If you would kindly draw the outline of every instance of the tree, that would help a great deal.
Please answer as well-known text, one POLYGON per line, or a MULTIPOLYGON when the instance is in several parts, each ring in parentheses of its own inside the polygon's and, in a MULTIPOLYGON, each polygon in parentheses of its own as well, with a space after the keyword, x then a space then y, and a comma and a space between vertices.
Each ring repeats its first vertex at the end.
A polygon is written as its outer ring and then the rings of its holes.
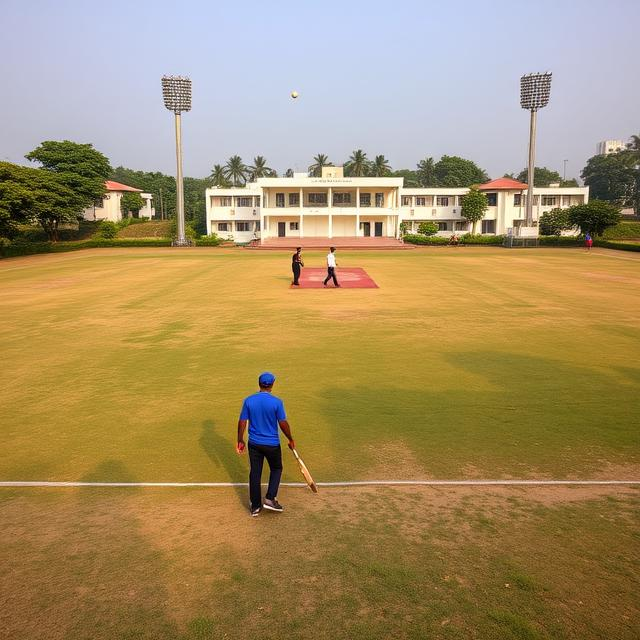
POLYGON ((560 236, 562 231, 572 228, 572 225, 569 219, 568 209, 556 208, 542 214, 539 221, 540 234, 545 235, 553 235, 560 236))
POLYGON ((377 155, 373 161, 370 166, 370 174, 373 176, 378 177, 389 176, 391 169, 391 167, 387 159, 382 155, 377 155))
POLYGON ((428 187, 437 186, 435 174, 435 163, 432 157, 427 157, 417 163, 417 175, 419 182, 419 186, 428 187))
POLYGON ((43 170, 57 174, 60 178, 60 182, 83 198, 85 207, 106 195, 105 182, 109 177, 112 171, 109 161, 103 154, 93 148, 92 144, 80 144, 66 140, 64 141, 44 141, 35 149, 25 156, 28 160, 41 163, 43 170))
POLYGON ((293 169, 289 168, 285 171, 284 177, 288 178, 292 178, 294 177, 294 173, 293 169))
POLYGON ((461 216, 472 224, 472 233, 476 234, 476 223, 482 219, 488 207, 488 199, 485 193, 481 192, 477 188, 473 187, 461 198, 461 216))
MULTIPOLYGON (((119 166, 113 171, 109 179, 137 188, 152 194, 157 216, 168 219, 175 215, 176 199, 176 182, 174 177, 165 175, 160 172, 146 172, 133 170, 119 166)), ((190 201, 190 178, 184 178, 185 215, 187 219, 190 214, 188 202, 190 201)), ((202 206, 204 206, 204 192, 200 196, 202 200, 202 206)))
POLYGON ((345 164, 345 175, 359 177, 368 175, 370 162, 367 159, 366 153, 359 149, 358 150, 354 150, 348 161, 345 164))
POLYGON ((258 156, 254 158, 254 162, 253 166, 249 167, 250 174, 249 175, 251 181, 254 181, 259 178, 266 177, 273 175, 274 171, 272 168, 268 167, 266 159, 262 156, 258 156))
POLYGON ((585 204, 578 205, 568 208, 568 214, 569 220, 572 226, 578 226, 583 234, 589 233, 596 236, 601 235, 609 226, 614 226, 620 222, 621 216, 620 208, 615 204, 599 200, 592 200, 585 204))
POLYGON ((0 163, 0 221, 8 220, 9 232, 12 225, 18 222, 36 220, 43 228, 52 242, 58 241, 58 228, 60 223, 75 222, 79 219, 85 206, 85 197, 68 187, 63 181, 63 177, 56 172, 4 163, 0 163))
POLYGON ((310 176, 315 177, 320 177, 322 174, 322 168, 326 166, 333 166, 333 163, 329 161, 328 156, 324 154, 319 154, 314 157, 314 163, 309 166, 308 171, 310 176))
MULTIPOLYGON (((544 167, 535 167, 534 172, 534 187, 547 187, 551 184, 556 183, 560 184, 563 182, 562 177, 558 172, 544 167)), ((526 168, 520 172, 516 178, 516 180, 528 184, 528 169, 526 168)))
POLYGON ((629 150, 607 155, 596 155, 589 159, 581 175, 585 183, 590 189, 590 197, 597 200, 603 200, 622 206, 629 205, 633 202, 636 191, 636 178, 629 150))
POLYGON ((633 194, 631 199, 635 214, 640 216, 640 135, 632 135, 630 141, 627 145, 628 152, 630 159, 630 165, 632 166, 635 176, 635 184, 633 194))
POLYGON ((439 231, 438 226, 434 223, 429 221, 425 221, 420 223, 418 227, 418 233, 426 236, 430 236, 434 235, 439 231))
POLYGON ((248 170, 242 161, 241 156, 235 155, 230 157, 225 166, 225 177, 232 182, 234 187, 243 186, 246 182, 248 170))
POLYGON ((418 177, 417 172, 412 170, 406 169, 394 170, 396 171, 391 172, 390 177, 401 177, 404 179, 403 186, 407 188, 416 188, 422 186, 418 177))
POLYGON ((0 238, 12 238, 18 231, 17 226, 32 221, 31 207, 32 195, 28 179, 22 179, 22 174, 27 168, 7 162, 0 162, 0 238))
POLYGON ((225 175, 225 170, 221 164, 215 164, 210 175, 210 179, 212 180, 214 186, 224 188, 231 186, 228 180, 225 175))
POLYGON ((137 217, 140 210, 145 207, 145 202, 141 195, 137 192, 126 192, 121 196, 120 206, 123 217, 127 217, 130 211, 133 213, 134 217, 137 217))
POLYGON ((435 186, 442 187, 469 187, 475 184, 483 183, 488 180, 488 175, 472 161, 460 157, 444 155, 434 166, 435 186))

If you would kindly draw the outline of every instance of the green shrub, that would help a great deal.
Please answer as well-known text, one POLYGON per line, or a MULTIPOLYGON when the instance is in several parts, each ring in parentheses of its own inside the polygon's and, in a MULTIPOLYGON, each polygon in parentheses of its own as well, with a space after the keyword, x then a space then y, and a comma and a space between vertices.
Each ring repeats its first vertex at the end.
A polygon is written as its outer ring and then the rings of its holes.
POLYGON ((437 236, 429 236, 413 234, 407 234, 403 239, 405 243, 420 245, 447 245, 449 241, 448 238, 437 236))
POLYGON ((502 245, 504 240, 504 235, 484 235, 467 233, 461 236, 459 239, 460 244, 473 245, 502 245))
POLYGON ((96 238, 107 239, 112 239, 116 237, 119 230, 119 226, 115 223, 110 221, 105 220, 100 223, 98 230, 96 234, 96 238))
POLYGON ((545 236, 560 236, 562 231, 570 229, 572 226, 569 220, 569 216, 568 209, 555 208, 542 214, 539 223, 540 233, 545 236))
POLYGON ((438 231, 438 226, 433 222, 428 221, 424 222, 421 222, 418 227, 418 233, 427 236, 431 236, 435 235, 438 231))
POLYGON ((613 249, 619 250, 636 252, 640 252, 640 243, 636 244, 637 243, 617 242, 608 240, 596 239, 594 242, 594 246, 613 249))
POLYGON ((215 234, 208 236, 200 236, 196 241, 196 246, 218 246, 224 242, 224 239, 219 237, 215 234))
POLYGON ((537 243, 541 246, 578 246, 582 245, 584 241, 582 237, 576 236, 560 236, 553 235, 549 236, 540 236, 537 243))

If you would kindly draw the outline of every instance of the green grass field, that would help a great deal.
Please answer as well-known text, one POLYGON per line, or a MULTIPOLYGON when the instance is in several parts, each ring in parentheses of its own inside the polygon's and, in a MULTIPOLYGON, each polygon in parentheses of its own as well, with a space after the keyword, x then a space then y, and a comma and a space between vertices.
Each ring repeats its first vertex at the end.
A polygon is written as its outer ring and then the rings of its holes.
MULTIPOLYGON (((274 392, 284 400, 299 449, 317 480, 521 478, 640 479, 639 255, 602 250, 550 249, 526 250, 462 247, 392 252, 340 252, 339 265, 364 267, 379 285, 377 290, 289 290, 288 254, 220 249, 110 249, 4 260, 0 264, 1 433, 0 480, 189 481, 245 481, 248 461, 234 453, 235 429, 242 398, 255 390, 257 373, 268 368, 279 376, 274 392)), ((0 638, 90 638, 637 638, 640 634, 637 594, 640 571, 637 489, 324 489, 317 497, 302 489, 282 488, 285 514, 247 518, 244 489, 188 490, 0 489, 0 565, 0 638)), ((292 458, 286 456, 284 481, 299 480, 292 458)), ((322 254, 308 253, 307 266, 322 266, 322 254)))

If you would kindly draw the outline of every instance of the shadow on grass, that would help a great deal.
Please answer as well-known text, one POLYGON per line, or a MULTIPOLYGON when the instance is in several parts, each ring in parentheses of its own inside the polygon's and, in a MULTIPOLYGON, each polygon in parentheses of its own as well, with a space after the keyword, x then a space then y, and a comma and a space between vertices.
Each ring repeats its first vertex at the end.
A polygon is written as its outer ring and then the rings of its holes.
POLYGON ((513 353, 486 351, 445 354, 448 364, 461 371, 459 376, 448 374, 449 388, 442 389, 437 371, 433 371, 434 386, 430 385, 431 376, 426 377, 422 389, 377 384, 367 387, 333 387, 323 391, 321 408, 331 429, 337 470, 353 478, 367 477, 367 468, 390 478, 417 471, 406 469, 410 456, 427 476, 446 478, 474 475, 483 477, 584 476, 612 464, 638 464, 637 432, 640 427, 640 405, 632 371, 625 371, 626 384, 622 384, 620 371, 571 365, 561 361, 513 353))
MULTIPOLYGON (((233 447, 225 437, 216 431, 214 420, 207 419, 202 422, 202 432, 199 441, 202 448, 214 465, 225 468, 229 482, 248 482, 248 453, 240 456, 236 453, 233 447)), ((242 486, 234 487, 237 497, 245 508, 248 504, 248 486, 242 486)))

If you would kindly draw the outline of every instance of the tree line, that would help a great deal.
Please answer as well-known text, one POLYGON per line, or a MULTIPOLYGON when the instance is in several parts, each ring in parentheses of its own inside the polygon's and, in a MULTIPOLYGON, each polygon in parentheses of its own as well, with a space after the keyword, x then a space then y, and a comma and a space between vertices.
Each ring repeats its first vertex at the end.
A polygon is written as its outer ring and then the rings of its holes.
MULTIPOLYGON (((19 224, 40 224, 52 241, 57 241, 59 224, 78 221, 84 210, 105 196, 105 180, 111 179, 151 193, 158 218, 169 219, 175 217, 176 185, 175 178, 160 172, 138 171, 120 166, 113 169, 107 157, 90 145, 66 141, 44 141, 24 157, 40 166, 30 167, 0 161, 0 237, 10 238, 16 235, 19 224)), ((455 156, 444 155, 437 161, 430 156, 420 160, 414 169, 393 169, 383 154, 375 155, 371 161, 363 149, 356 149, 343 164, 346 176, 403 177, 405 187, 468 187, 485 182, 490 178, 486 172, 471 160, 455 156)), ((597 155, 589 159, 581 174, 584 183, 590 187, 590 198, 611 203, 621 207, 633 207, 636 214, 640 213, 640 135, 632 135, 625 150, 605 156, 597 155)), ((262 155, 255 156, 251 165, 246 165, 239 155, 234 155, 224 164, 215 164, 208 178, 184 178, 185 219, 195 230, 206 234, 205 189, 211 186, 242 186, 261 177, 274 177, 278 175, 262 155)), ((544 167, 535 167, 535 186, 547 186, 556 182, 565 187, 578 185, 575 179, 564 181, 558 172, 544 167)), ((316 154, 308 168, 308 175, 320 177, 323 167, 334 166, 327 154, 316 154)), ((140 198, 124 199, 124 205, 134 210, 142 205, 140 198)), ((505 175, 527 183, 527 169, 519 173, 505 175)), ((292 177, 293 171, 289 168, 283 175, 292 177)))

